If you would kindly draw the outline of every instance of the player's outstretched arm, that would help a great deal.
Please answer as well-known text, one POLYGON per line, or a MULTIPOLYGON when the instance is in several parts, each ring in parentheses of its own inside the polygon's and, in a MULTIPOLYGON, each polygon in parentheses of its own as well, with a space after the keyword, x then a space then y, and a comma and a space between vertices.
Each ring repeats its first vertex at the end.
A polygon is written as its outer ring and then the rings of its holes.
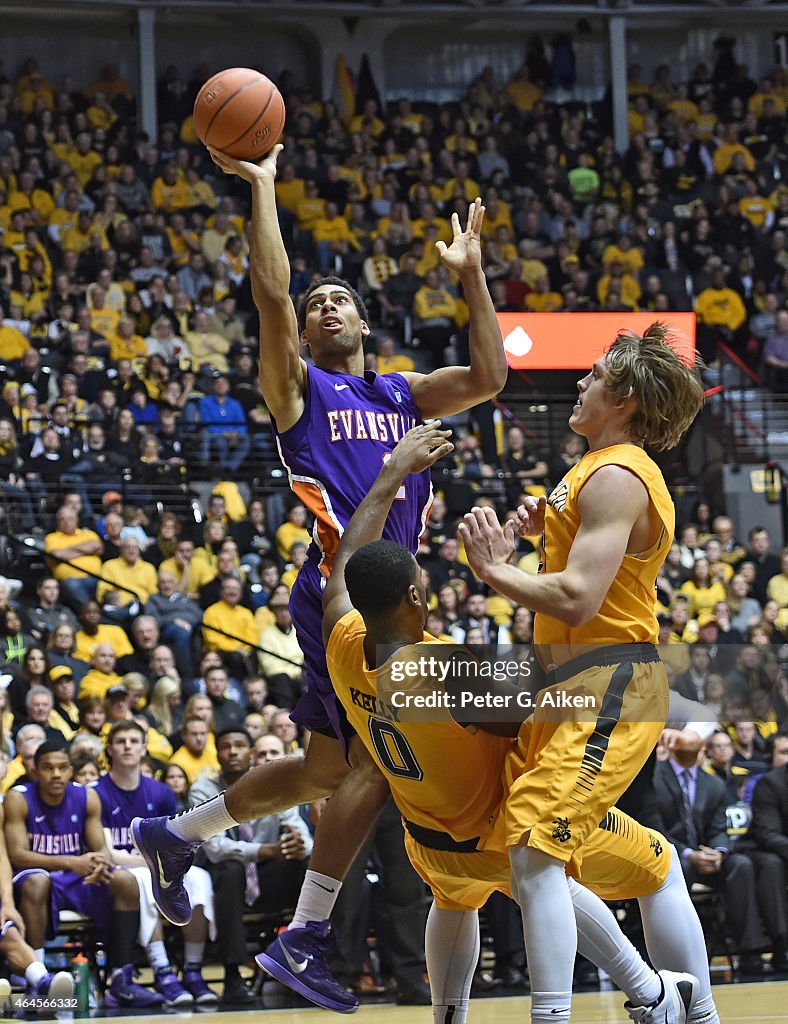
POLYGON ((565 570, 533 576, 508 563, 514 547, 513 528, 510 522, 503 531, 491 509, 476 508, 466 515, 459 529, 471 567, 479 579, 501 594, 535 612, 553 617, 575 627, 590 621, 597 613, 622 563, 633 527, 648 507, 648 493, 642 481, 623 467, 611 465, 597 471, 579 493, 581 524, 572 545, 565 570))
POLYGON ((419 473, 453 450, 453 445, 448 439, 452 431, 440 429, 440 420, 416 426, 407 432, 394 448, 389 459, 384 463, 375 482, 348 524, 333 563, 332 572, 323 594, 323 637, 326 644, 337 621, 352 609, 344 579, 344 569, 351 556, 364 545, 380 539, 392 504, 405 478, 412 473, 419 473))
POLYGON ((299 341, 296 317, 289 293, 290 265, 279 227, 274 187, 277 158, 283 147, 278 145, 259 163, 234 159, 219 151, 209 147, 210 156, 225 173, 238 175, 250 184, 252 193, 250 278, 254 300, 260 315, 260 378, 264 400, 281 430, 287 429, 297 421, 303 409, 303 395, 306 384, 306 365, 299 355, 299 341))
POLYGON ((466 227, 462 230, 457 213, 452 214, 453 242, 448 248, 443 241, 436 242, 443 265, 459 276, 470 315, 469 333, 470 365, 465 367, 443 367, 428 374, 404 373, 422 416, 426 418, 455 414, 496 396, 505 386, 507 375, 507 364, 501 332, 482 268, 481 249, 481 231, 485 210, 478 197, 470 206, 466 227))

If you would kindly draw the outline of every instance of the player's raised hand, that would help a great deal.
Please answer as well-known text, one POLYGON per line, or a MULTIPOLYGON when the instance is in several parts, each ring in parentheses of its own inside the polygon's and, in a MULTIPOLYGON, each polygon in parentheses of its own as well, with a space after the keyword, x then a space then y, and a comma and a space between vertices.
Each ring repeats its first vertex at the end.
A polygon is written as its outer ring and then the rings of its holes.
POLYGON ((545 521, 546 500, 544 496, 537 498, 528 495, 516 511, 518 532, 521 537, 530 537, 543 534, 545 521))
POLYGON ((451 452, 455 446, 447 439, 451 436, 451 430, 440 430, 441 420, 433 420, 414 427, 403 436, 390 455, 389 465, 404 477, 411 474, 420 472, 430 467, 441 458, 451 452))
POLYGON ((494 511, 489 508, 474 507, 464 518, 458 529, 459 536, 463 542, 469 563, 478 579, 483 580, 486 573, 493 566, 507 563, 515 550, 515 528, 513 520, 508 520, 502 529, 494 511))
POLYGON ((276 162, 279 154, 284 148, 282 144, 277 144, 272 149, 263 159, 256 163, 234 158, 212 147, 207 147, 212 160, 224 173, 237 175, 251 183, 258 179, 276 178, 276 162))
POLYGON ((461 227, 457 212, 453 213, 451 219, 453 239, 449 247, 442 241, 435 242, 441 261, 446 268, 458 274, 472 270, 481 268, 481 231, 485 210, 479 197, 470 205, 467 222, 464 231, 461 227))

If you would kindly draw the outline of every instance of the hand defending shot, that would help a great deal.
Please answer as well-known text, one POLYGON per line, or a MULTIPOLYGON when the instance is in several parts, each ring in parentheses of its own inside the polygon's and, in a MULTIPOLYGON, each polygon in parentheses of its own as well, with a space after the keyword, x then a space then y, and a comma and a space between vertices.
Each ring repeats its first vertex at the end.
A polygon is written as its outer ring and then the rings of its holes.
POLYGON ((480 239, 485 210, 479 197, 470 206, 465 230, 461 228, 459 218, 456 212, 452 214, 451 221, 453 233, 453 241, 449 247, 442 241, 437 241, 436 246, 443 265, 449 270, 460 275, 464 272, 481 269, 481 244, 480 239))
POLYGON ((416 426, 406 433, 394 448, 388 461, 388 466, 403 478, 411 474, 418 473, 434 465, 438 460, 452 451, 454 446, 448 439, 451 435, 451 430, 440 430, 441 423, 439 419, 416 426))
POLYGON ((470 566, 478 579, 483 580, 486 573, 491 567, 508 563, 515 550, 514 522, 510 519, 502 529, 493 510, 489 508, 474 507, 464 518, 457 530, 463 542, 470 566))

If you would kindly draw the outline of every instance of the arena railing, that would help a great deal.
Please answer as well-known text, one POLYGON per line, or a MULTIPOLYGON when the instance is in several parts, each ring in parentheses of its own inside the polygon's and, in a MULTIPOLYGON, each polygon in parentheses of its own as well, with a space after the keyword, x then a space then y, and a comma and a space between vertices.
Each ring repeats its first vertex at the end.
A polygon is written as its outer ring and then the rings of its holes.
MULTIPOLYGON (((43 545, 32 537, 25 537, 23 542, 25 546, 36 551, 46 559, 75 569, 84 575, 101 582, 109 584, 112 589, 131 595, 139 605, 142 614, 142 604, 136 591, 107 578, 101 574, 90 571, 70 560, 46 551, 43 545)), ((261 653, 275 657, 279 660, 302 669, 304 664, 295 660, 251 642, 218 627, 201 622, 199 627, 236 641, 240 645, 250 648, 261 653)))

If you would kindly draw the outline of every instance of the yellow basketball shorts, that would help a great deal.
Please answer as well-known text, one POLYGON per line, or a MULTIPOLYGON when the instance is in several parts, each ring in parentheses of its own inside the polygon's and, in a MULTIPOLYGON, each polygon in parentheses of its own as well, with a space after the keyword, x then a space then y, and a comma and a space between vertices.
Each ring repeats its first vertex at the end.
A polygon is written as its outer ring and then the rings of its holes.
POLYGON ((581 863, 586 843, 638 773, 654 749, 664 728, 668 705, 668 684, 665 670, 652 645, 633 645, 594 652, 560 667, 561 679, 537 695, 535 713, 523 726, 504 766, 504 787, 507 794, 503 808, 506 847, 524 842, 568 864, 569 874, 581 879, 581 863), (567 707, 564 695, 580 699, 575 707, 567 707), (643 660, 621 660, 628 651, 643 660), (608 664, 587 665, 592 656, 608 664))
MULTIPOLYGON (((646 828, 614 808, 593 832, 586 843, 578 880, 604 900, 634 899, 657 891, 666 879, 671 862, 670 845, 661 834, 646 828)), ((474 852, 458 852, 428 848, 415 840, 405 828, 406 851, 413 866, 432 891, 437 906, 444 909, 475 910, 482 907, 493 892, 498 891, 511 896, 509 855, 504 849, 487 849, 474 852)))

